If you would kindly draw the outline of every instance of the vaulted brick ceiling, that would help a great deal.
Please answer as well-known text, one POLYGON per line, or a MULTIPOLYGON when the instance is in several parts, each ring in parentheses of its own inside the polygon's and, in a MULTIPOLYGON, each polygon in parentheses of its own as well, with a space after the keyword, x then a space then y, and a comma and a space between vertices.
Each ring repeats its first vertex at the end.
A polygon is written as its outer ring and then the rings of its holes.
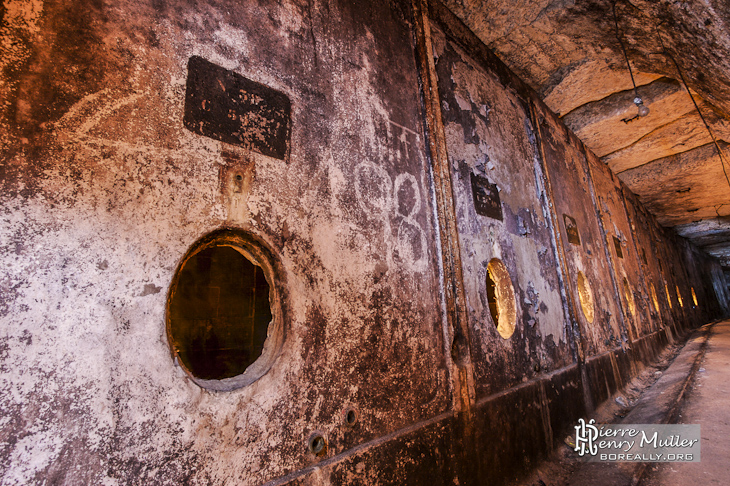
POLYGON ((446 5, 458 16, 514 71, 536 90, 550 108, 561 115, 566 124, 636 193, 664 226, 674 227, 678 233, 721 260, 727 271, 730 267, 730 115, 730 3, 726 0, 683 1, 677 0, 582 0, 485 0, 445 0, 446 5), (647 117, 637 117, 632 83, 619 38, 623 43, 633 71, 639 94, 651 111, 647 117))

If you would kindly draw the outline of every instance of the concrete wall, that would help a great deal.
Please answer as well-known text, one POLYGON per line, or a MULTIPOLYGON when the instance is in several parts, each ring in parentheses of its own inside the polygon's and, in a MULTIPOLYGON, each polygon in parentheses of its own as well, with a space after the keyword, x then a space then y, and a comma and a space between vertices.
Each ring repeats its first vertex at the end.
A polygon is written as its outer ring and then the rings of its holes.
POLYGON ((140 0, 77 3, 10 0, 3 3, 0 141, 2 151, 0 241, 0 474, 3 484, 451 484, 511 480, 548 453, 574 421, 619 388, 670 339, 727 311, 726 289, 718 263, 662 229, 526 86, 437 3, 428 12, 403 1, 163 2, 140 0), (259 245, 271 272, 273 304, 284 337, 269 370, 251 385, 224 393, 201 387, 177 364, 167 336, 166 305, 175 273, 194 244, 221 229, 235 231, 259 245), (229 143, 195 133, 185 124, 188 63, 195 56, 284 94, 292 106, 283 156, 250 133, 246 143, 229 143), (506 339, 498 333, 489 311, 485 268, 494 257, 504 261, 514 288, 516 331, 506 339), (498 186, 502 220, 476 213, 471 174, 498 186), (580 270, 592 288, 595 315, 590 323, 582 311, 576 281, 580 270), (685 306, 668 308, 663 282, 672 290, 679 286, 685 306), (563 213, 577 221, 581 244, 569 243, 563 213), (327 448, 315 455, 306 445, 315 432, 326 438, 327 448), (440 173, 434 144, 442 141, 449 170, 440 173), (660 309, 652 310, 647 281, 656 282, 660 309), (620 288, 626 276, 636 308, 632 313, 620 288), (357 423, 345 424, 343 411, 356 409, 357 423), (623 258, 617 258, 612 236, 621 240, 623 258), (435 91, 422 89, 427 80, 436 80, 435 91), (689 305, 693 286, 700 305, 689 305))

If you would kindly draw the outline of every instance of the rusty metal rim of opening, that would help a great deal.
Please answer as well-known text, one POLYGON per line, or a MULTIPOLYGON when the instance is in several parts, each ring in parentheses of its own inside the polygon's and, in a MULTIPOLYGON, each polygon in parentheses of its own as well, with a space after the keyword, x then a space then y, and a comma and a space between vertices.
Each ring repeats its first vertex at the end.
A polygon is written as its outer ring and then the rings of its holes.
MULTIPOLYGON (((492 258, 487 265, 487 286, 491 283, 494 288, 497 311, 496 322, 494 322, 498 332, 503 339, 509 339, 515 332, 517 320, 517 313, 514 290, 511 276, 505 264, 498 258, 492 258)), ((492 320, 495 321, 495 315, 492 313, 492 320)))
POLYGON ((205 235, 192 244, 181 260, 176 269, 170 285, 166 302, 165 315, 166 332, 172 359, 186 374, 194 382, 200 387, 217 391, 230 391, 244 387, 256 381, 267 373, 280 353, 285 336, 284 320, 282 311, 283 271, 280 262, 268 245, 259 237, 252 233, 238 228, 222 228, 205 235), (171 327, 170 307, 178 284, 180 273, 188 261, 199 252, 209 248, 227 246, 233 248, 254 264, 260 267, 269 286, 269 305, 273 316, 268 328, 267 336, 261 355, 239 375, 218 380, 198 378, 189 371, 178 355, 171 327))

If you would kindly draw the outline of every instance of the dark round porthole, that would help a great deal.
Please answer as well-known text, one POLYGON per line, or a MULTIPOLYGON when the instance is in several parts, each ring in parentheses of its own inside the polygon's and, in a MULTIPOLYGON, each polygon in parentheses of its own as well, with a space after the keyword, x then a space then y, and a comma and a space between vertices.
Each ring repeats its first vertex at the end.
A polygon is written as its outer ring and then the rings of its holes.
POLYGON ((316 456, 321 457, 327 454, 327 441, 323 434, 319 432, 314 432, 309 438, 307 442, 308 449, 310 453, 316 456))
POLYGON ((342 416, 344 425, 347 427, 351 428, 355 426, 358 420, 358 412, 356 408, 352 406, 348 406, 343 412, 342 416))
POLYGON ((172 281, 167 306, 167 334, 174 356, 180 365, 198 385, 215 390, 230 390, 250 384, 268 371, 281 346, 283 334, 274 268, 270 252, 253 236, 244 232, 224 230, 209 235, 197 242, 185 256, 172 281))

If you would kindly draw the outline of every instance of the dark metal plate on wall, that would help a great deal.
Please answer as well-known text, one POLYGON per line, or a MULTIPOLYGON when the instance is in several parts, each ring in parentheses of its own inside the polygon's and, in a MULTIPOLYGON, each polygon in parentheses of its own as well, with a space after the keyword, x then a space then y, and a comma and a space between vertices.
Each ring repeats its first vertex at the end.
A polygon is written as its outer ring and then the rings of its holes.
POLYGON ((613 241, 617 256, 620 258, 623 258, 623 255, 621 241, 615 236, 613 236, 613 241))
POLYGON ((265 155, 280 159, 284 159, 288 150, 291 116, 291 105, 287 95, 216 65, 198 56, 194 56, 189 59, 183 124, 192 132, 231 144, 242 146, 265 155))
POLYGON ((565 227, 569 242, 576 245, 580 245, 581 243, 580 237, 578 229, 576 220, 572 217, 566 214, 563 214, 564 221, 565 227))
POLYGON ((502 221, 503 217, 498 188, 496 184, 492 184, 488 179, 471 173, 471 181, 474 205, 477 214, 502 221))

